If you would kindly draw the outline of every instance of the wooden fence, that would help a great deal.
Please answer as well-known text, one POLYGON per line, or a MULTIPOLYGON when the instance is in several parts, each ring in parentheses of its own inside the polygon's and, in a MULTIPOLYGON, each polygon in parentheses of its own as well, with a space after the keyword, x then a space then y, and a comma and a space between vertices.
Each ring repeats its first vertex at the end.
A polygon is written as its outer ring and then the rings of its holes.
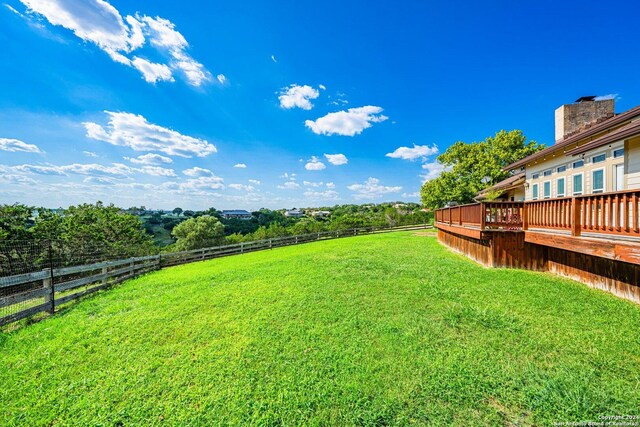
POLYGON ((58 306, 113 285, 151 271, 166 267, 227 256, 322 240, 376 233, 425 229, 431 226, 422 224, 398 227, 375 227, 359 228, 343 231, 332 231, 294 236, 290 236, 194 250, 99 262, 90 264, 58 268, 48 268, 38 271, 4 277, 0 277, 0 290, 4 291, 0 297, 0 326, 45 312, 53 314, 58 306))

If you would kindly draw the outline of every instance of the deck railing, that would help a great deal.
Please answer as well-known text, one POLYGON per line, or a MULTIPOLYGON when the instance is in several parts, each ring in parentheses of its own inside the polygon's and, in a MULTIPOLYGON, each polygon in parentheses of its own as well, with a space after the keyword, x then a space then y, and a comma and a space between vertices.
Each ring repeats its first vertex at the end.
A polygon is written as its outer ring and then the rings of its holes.
POLYGON ((584 195, 572 197, 522 202, 485 202, 458 206, 436 210, 435 217, 437 223, 453 226, 476 228, 483 230, 505 230, 509 231, 528 230, 561 230, 570 232, 574 236, 580 236, 583 232, 610 235, 640 237, 640 190, 628 190, 619 192, 584 195))
POLYGON ((522 227, 522 218, 523 202, 484 202, 479 203, 455 206, 436 210, 435 215, 435 221, 452 226, 460 226, 464 227, 497 230, 501 229, 506 230, 520 230, 522 227))

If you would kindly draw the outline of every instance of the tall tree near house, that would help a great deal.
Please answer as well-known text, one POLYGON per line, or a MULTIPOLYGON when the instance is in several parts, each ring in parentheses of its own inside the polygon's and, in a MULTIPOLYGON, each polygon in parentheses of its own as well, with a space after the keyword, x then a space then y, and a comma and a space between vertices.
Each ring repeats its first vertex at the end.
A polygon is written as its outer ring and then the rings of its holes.
POLYGON ((495 135, 482 141, 473 143, 457 142, 451 146, 437 158, 438 162, 444 166, 445 171, 438 177, 424 183, 421 189, 421 196, 424 206, 433 209, 439 208, 448 202, 470 203, 478 192, 492 185, 509 177, 510 173, 504 171, 504 167, 546 147, 534 141, 526 139, 525 135, 519 130, 506 131, 502 130, 495 135))

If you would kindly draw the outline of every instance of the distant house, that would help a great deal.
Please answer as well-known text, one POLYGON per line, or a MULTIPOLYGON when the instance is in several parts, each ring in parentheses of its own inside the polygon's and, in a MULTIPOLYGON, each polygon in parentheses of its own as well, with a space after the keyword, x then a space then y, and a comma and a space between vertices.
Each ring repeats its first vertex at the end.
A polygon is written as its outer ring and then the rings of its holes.
POLYGON ((223 210, 222 213, 222 217, 225 219, 235 219, 248 220, 252 218, 252 214, 249 212, 245 210, 223 210))
POLYGON ((331 212, 329 211, 312 211, 311 214, 312 217, 317 218, 322 218, 327 217, 331 215, 331 212))
POLYGON ((301 211, 297 209, 291 209, 293 210, 288 210, 284 212, 285 217, 299 218, 300 217, 304 216, 304 212, 301 211))

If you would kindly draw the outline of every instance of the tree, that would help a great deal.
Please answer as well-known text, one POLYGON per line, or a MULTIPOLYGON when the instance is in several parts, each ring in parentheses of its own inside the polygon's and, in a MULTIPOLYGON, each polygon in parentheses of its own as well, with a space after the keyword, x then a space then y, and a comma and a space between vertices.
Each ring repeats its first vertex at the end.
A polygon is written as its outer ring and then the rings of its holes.
POLYGON ((32 238, 32 234, 29 230, 30 226, 34 224, 31 218, 35 208, 20 204, 14 204, 12 205, 0 205, 0 241, 5 240, 24 240, 32 238))
POLYGON ((182 208, 178 207, 177 207, 175 208, 174 208, 172 212, 173 212, 174 215, 179 216, 183 212, 182 208))
POLYGON ((112 205, 106 206, 100 201, 95 204, 83 204, 54 212, 46 209, 40 209, 32 231, 35 238, 59 241, 70 251, 68 255, 90 254, 116 256, 128 256, 149 254, 154 251, 153 239, 144 230, 142 220, 137 216, 131 215, 112 205))
POLYGON ((423 184, 421 191, 423 205, 429 208, 436 209, 441 207, 448 202, 469 203, 478 192, 507 178, 511 173, 504 171, 505 167, 544 148, 544 146, 526 138, 520 130, 506 131, 502 130, 495 135, 480 142, 467 143, 463 142, 456 142, 437 158, 438 162, 443 165, 444 171, 440 176, 423 184))
POLYGON ((178 251, 196 249, 221 245, 225 242, 224 231, 224 226, 217 218, 209 216, 199 216, 201 217, 191 218, 175 226, 172 232, 173 237, 177 239, 175 246, 178 251))

